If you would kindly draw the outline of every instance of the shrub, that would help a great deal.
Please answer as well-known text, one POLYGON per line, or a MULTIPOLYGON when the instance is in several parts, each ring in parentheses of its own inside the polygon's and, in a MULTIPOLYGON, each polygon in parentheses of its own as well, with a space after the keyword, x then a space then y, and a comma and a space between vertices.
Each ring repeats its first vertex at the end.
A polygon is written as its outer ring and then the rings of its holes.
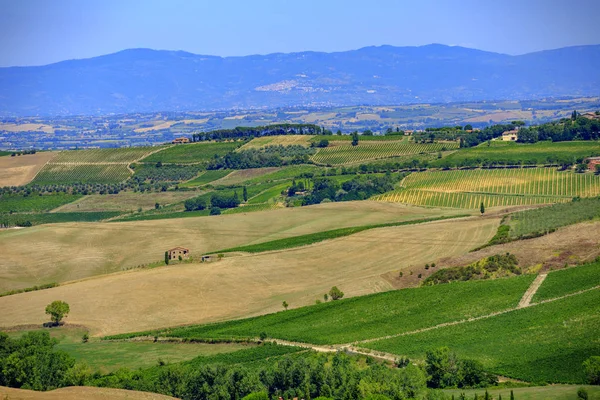
POLYGON ((589 383, 595 385, 600 385, 600 356, 592 356, 586 360, 583 364, 584 370, 586 374, 589 383))
POLYGON ((329 292, 329 296, 333 299, 331 300, 336 300, 340 299, 344 297, 344 293, 335 286, 334 287, 333 286, 329 292))
POLYGON ((221 209, 218 207, 211 207, 210 211, 210 215, 220 215, 221 213, 221 209))
POLYGON ((579 388, 577 392, 577 398, 580 400, 588 400, 588 393, 586 389, 584 388, 579 388))

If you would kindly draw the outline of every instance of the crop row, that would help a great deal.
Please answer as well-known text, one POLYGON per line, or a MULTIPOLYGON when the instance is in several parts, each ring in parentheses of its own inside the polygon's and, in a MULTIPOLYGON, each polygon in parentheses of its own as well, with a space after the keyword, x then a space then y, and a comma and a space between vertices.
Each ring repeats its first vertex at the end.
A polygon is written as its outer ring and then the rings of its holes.
POLYGON ((430 153, 457 148, 458 144, 453 142, 445 143, 415 143, 404 140, 402 141, 376 142, 359 142, 358 146, 353 146, 346 144, 324 148, 319 150, 312 158, 313 161, 322 164, 340 165, 341 164, 361 162, 361 161, 399 156, 426 153, 430 153))
POLYGON ((547 204, 570 201, 570 198, 566 198, 546 196, 526 196, 512 195, 454 192, 437 192, 433 191, 408 189, 396 192, 390 192, 375 197, 374 200, 390 202, 395 202, 423 206, 460 208, 469 209, 479 209, 482 202, 485 207, 513 206, 543 204, 547 204))
POLYGON ((45 165, 42 169, 36 176, 32 183, 37 184, 54 184, 77 183, 104 183, 106 184, 124 182, 130 176, 130 172, 126 164, 49 164, 45 165))
POLYGON ((378 196, 374 200, 429 206, 464 208, 478 208, 482 202, 486 207, 558 203, 570 201, 574 197, 592 197, 600 195, 600 176, 589 174, 577 174, 570 171, 560 171, 544 168, 532 168, 530 169, 470 170, 452 171, 434 171, 411 174, 403 182, 403 189, 378 196))
POLYGON ((158 147, 133 147, 129 148, 101 149, 63 151, 59 153, 52 159, 51 163, 98 163, 115 162, 130 163, 143 157, 144 157, 150 153, 159 149, 158 147))

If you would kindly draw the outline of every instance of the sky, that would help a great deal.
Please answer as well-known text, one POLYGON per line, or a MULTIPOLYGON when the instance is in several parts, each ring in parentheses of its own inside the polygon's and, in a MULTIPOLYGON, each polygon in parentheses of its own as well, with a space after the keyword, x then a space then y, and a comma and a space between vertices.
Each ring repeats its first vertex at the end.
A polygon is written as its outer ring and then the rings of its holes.
POLYGON ((600 44, 600 0, 368 0, 238 0, 164 0, 0 0, 0 66, 19 66, 42 65, 69 59, 87 58, 131 48, 182 50, 198 54, 229 56, 307 51, 345 51, 373 45, 417 46, 435 43, 461 46, 514 55, 575 45, 600 44))

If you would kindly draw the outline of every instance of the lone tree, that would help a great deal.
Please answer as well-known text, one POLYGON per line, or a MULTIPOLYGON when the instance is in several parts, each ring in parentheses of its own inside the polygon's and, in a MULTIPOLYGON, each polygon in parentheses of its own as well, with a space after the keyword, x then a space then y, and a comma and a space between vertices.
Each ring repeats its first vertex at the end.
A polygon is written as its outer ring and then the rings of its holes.
POLYGON ((583 367, 587 377, 589 384, 596 385, 600 385, 600 356, 592 356, 583 363, 583 367))
POLYGON ((337 288, 337 286, 333 286, 329 292, 329 296, 333 299, 331 300, 337 300, 343 298, 344 294, 342 291, 337 288))
POLYGON ((287 311, 287 310, 289 306, 289 303, 288 305, 287 301, 284 300, 282 303, 282 305, 286 311, 287 311))
POLYGON ((480 213, 483 215, 485 213, 485 209, 484 204, 485 203, 481 202, 480 209, 480 213))
POLYGON ((242 192, 243 197, 243 201, 247 203, 248 197, 247 187, 245 185, 243 188, 243 194, 242 192))
POLYGON ((165 251, 164 257, 164 261, 166 265, 169 265, 169 255, 168 251, 165 251))
POLYGON ((354 131, 352 134, 352 143, 351 141, 352 146, 357 146, 359 142, 359 136, 357 131, 354 131))
POLYGON ((66 317, 70 310, 69 305, 63 301, 57 300, 50 303, 46 308, 44 313, 49 314, 54 325, 59 325, 62 319, 66 317))

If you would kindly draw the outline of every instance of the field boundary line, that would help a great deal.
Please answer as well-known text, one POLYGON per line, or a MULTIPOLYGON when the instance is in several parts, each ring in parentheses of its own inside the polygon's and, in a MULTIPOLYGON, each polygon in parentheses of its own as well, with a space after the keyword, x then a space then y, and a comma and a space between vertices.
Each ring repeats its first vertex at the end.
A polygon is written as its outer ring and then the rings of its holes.
POLYGON ((57 157, 60 152, 61 151, 57 152, 47 161, 44 164, 36 173, 29 182, 26 183, 28 184, 32 183, 39 174, 53 159, 57 157))
POLYGON ((539 288, 547 277, 547 274, 539 274, 532 283, 523 296, 520 301, 517 308, 522 308, 530 306, 532 298, 537 292, 539 288))

